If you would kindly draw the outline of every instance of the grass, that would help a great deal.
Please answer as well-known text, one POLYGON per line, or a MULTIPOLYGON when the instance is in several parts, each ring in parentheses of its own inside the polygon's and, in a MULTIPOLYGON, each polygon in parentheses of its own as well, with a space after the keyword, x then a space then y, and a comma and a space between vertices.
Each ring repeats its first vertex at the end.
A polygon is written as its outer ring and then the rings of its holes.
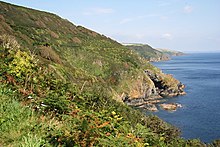
POLYGON ((0 146, 205 146, 198 140, 185 140, 179 137, 179 130, 155 116, 147 116, 139 111, 127 106, 121 102, 121 99, 113 99, 113 95, 120 96, 124 93, 125 95, 137 89, 145 84, 147 88, 151 86, 149 80, 144 73, 144 69, 148 69, 162 76, 168 83, 172 77, 168 77, 144 59, 134 52, 111 39, 80 26, 76 26, 56 15, 12 5, 0 1, 0 15, 5 19, 0 19, 4 24, 0 30, 0 119, 0 146), (139 83, 130 87, 128 83, 139 83), (144 83, 140 85, 139 81, 144 83))
POLYGON ((3 146, 9 146, 7 145, 14 146, 20 145, 23 146, 40 146, 40 144, 44 144, 46 143, 44 139, 41 138, 43 138, 42 133, 39 128, 46 125, 41 122, 40 121, 39 117, 35 113, 34 111, 27 107, 22 106, 20 102, 17 101, 14 95, 15 92, 12 90, 7 88, 6 85, 1 85, 0 90, 0 112, 1 116, 0 135, 0 141, 3 146))

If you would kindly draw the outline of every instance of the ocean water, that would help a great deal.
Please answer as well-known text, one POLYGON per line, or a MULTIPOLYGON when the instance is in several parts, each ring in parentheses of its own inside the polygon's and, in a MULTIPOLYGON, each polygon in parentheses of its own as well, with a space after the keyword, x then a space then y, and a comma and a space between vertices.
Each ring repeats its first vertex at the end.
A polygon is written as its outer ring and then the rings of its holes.
POLYGON ((169 112, 161 110, 153 114, 155 114, 164 120, 176 126, 181 130, 183 138, 188 139, 198 138, 202 141, 209 143, 216 139, 220 139, 220 53, 202 53, 200 54, 190 54, 183 56, 174 57, 169 61, 153 63, 153 64, 161 69, 165 73, 172 74, 176 78, 186 85, 186 89, 187 95, 167 99, 167 102, 174 102, 182 104, 184 108, 179 108, 176 112, 169 112))

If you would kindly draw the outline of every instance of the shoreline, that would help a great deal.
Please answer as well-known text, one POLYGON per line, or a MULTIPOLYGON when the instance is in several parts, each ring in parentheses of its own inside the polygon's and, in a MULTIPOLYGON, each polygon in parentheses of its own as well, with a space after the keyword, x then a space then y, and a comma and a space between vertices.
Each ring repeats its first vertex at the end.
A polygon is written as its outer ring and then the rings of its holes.
MULTIPOLYGON (((168 98, 172 98, 178 96, 186 95, 186 92, 184 91, 185 87, 186 86, 179 81, 178 82, 180 83, 177 83, 177 89, 175 89, 175 90, 167 86, 162 85, 163 81, 160 79, 160 75, 159 75, 148 70, 144 70, 145 74, 150 77, 154 84, 154 89, 152 89, 152 93, 150 94, 148 93, 146 97, 136 98, 129 98, 129 97, 124 99, 123 102, 130 106, 136 107, 150 111, 156 112, 160 110, 156 107, 159 106, 160 106, 161 109, 169 111, 176 111, 177 109, 182 107, 182 105, 178 103, 166 103, 166 99, 168 98)), ((171 57, 172 57, 171 55, 169 60, 165 60, 153 61, 154 62, 159 62, 172 60, 171 57)), ((185 55, 184 53, 180 55, 172 55, 175 56, 180 56, 185 55)), ((173 78, 173 77, 171 74, 170 76, 173 78)))
POLYGON ((124 103, 128 104, 126 105, 142 108, 151 111, 158 111, 157 107, 155 106, 162 102, 164 102, 162 106, 161 107, 165 109, 163 110, 170 110, 175 111, 176 109, 181 107, 181 104, 173 103, 174 104, 168 103, 166 105, 166 101, 165 99, 174 97, 179 96, 186 95, 186 92, 184 91, 185 85, 180 82, 176 85, 177 87, 177 89, 173 89, 170 87, 162 85, 163 80, 162 82, 159 77, 159 76, 148 71, 145 71, 145 72, 150 78, 153 82, 155 87, 151 90, 154 91, 150 94, 145 94, 148 95, 148 96, 140 98, 129 98, 129 97, 124 99, 124 103))

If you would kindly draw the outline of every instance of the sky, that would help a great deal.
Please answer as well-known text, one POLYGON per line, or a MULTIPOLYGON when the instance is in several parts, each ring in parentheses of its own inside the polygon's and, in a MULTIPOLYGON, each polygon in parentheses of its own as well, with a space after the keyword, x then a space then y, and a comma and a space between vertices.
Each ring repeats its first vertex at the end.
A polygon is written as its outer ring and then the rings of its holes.
POLYGON ((5 2, 54 13, 70 21, 76 25, 80 25, 86 27, 111 38, 121 43, 139 43, 148 44, 155 48, 164 48, 187 52, 220 52, 220 0, 61 0, 2 0, 5 2))

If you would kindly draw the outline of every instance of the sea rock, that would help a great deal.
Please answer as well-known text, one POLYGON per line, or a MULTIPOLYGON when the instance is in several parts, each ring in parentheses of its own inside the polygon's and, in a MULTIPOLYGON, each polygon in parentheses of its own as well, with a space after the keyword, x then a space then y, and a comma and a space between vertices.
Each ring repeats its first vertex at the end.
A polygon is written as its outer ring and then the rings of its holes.
POLYGON ((175 103, 163 103, 165 104, 160 104, 160 107, 165 110, 172 111, 176 111, 177 108, 181 108, 183 106, 181 104, 175 103))
POLYGON ((158 110, 155 104, 147 104, 139 106, 139 108, 145 109, 149 111, 154 111, 152 112, 158 111, 158 110))
POLYGON ((139 106, 144 104, 144 100, 141 98, 135 98, 131 99, 129 98, 123 101, 125 102, 125 103, 130 106, 139 106))

